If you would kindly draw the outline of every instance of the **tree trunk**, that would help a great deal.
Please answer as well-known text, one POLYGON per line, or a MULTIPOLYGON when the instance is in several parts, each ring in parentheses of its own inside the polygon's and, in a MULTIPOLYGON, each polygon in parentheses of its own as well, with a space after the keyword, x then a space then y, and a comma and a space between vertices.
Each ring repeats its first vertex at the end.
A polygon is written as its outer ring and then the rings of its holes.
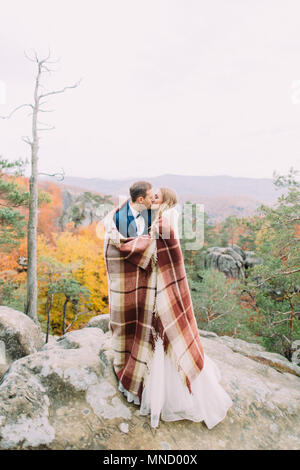
POLYGON ((32 123, 32 132, 31 155, 31 167, 30 188, 29 213, 27 243, 28 269, 27 267, 27 296, 26 313, 35 323, 39 325, 37 313, 37 227, 38 215, 37 211, 38 201, 38 156, 39 142, 37 130, 37 119, 39 108, 39 102, 38 93, 40 73, 40 67, 37 75, 34 96, 34 103, 32 123))
POLYGON ((53 302, 53 294, 50 294, 50 298, 48 295, 46 304, 47 322, 46 340, 45 342, 47 343, 48 341, 50 326, 50 315, 53 302))
POLYGON ((62 330, 63 335, 65 334, 66 320, 66 314, 67 304, 69 301, 69 297, 66 297, 66 299, 64 303, 63 310, 63 326, 62 330))

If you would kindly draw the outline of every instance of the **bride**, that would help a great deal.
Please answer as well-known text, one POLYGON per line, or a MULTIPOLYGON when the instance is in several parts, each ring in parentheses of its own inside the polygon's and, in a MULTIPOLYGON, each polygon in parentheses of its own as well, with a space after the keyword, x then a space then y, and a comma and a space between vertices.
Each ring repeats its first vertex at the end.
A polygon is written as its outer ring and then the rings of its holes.
MULTIPOLYGON (((198 376, 191 384, 192 393, 191 395, 183 382, 174 364, 164 350, 162 339, 158 335, 155 341, 155 348, 150 370, 145 380, 141 403, 137 397, 124 389, 120 382, 119 390, 123 392, 127 398, 128 402, 133 402, 140 405, 140 415, 151 415, 151 427, 156 428, 159 424, 160 417, 163 421, 175 421, 185 419, 197 422, 204 421, 208 428, 212 428, 225 418, 228 410, 232 405, 232 400, 220 384, 221 374, 218 367, 211 358, 204 353, 204 366, 198 376)), ((176 193, 172 189, 166 188, 160 188, 155 195, 155 203, 151 208, 158 210, 157 218, 161 216, 166 227, 171 226, 174 231, 174 236, 179 240, 179 233, 178 224, 179 214, 176 207, 178 201, 176 193)))

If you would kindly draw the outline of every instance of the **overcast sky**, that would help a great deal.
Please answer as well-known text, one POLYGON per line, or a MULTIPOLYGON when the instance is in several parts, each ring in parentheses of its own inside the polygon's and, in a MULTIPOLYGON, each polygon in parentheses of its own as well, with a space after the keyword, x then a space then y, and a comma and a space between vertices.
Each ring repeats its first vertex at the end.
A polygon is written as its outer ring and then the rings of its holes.
MULTIPOLYGON (((39 172, 55 173, 63 167, 66 175, 108 178, 154 176, 167 173, 197 175, 226 175, 250 177, 272 177, 273 171, 286 174, 290 166, 300 168, 300 0, 86 0, 16 1, 2 3, 0 22, 0 114, 4 115, 20 104, 32 102, 36 67, 24 55, 24 50, 30 57, 34 48, 42 59, 51 48, 52 59, 60 59, 53 74, 45 74, 42 82, 46 90, 57 90, 83 79, 79 87, 50 98, 44 109, 54 109, 53 113, 42 113, 40 120, 54 126, 56 130, 40 132, 39 172)), ((9 159, 30 156, 29 147, 20 138, 31 133, 31 123, 27 109, 21 109, 9 120, 0 120, 0 155, 9 159)))

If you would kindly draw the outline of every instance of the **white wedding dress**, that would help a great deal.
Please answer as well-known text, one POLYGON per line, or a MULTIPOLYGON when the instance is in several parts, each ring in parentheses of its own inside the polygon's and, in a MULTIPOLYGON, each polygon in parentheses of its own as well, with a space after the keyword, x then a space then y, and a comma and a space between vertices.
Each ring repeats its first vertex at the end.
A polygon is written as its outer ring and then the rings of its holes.
MULTIPOLYGON (((151 415, 151 427, 156 428, 159 424, 160 417, 163 421, 175 421, 185 419, 197 422, 204 421, 208 428, 211 429, 224 419, 228 410, 233 404, 232 400, 220 384, 221 376, 220 370, 211 358, 204 353, 204 365, 199 375, 191 384, 191 389, 194 394, 190 394, 188 388, 183 382, 172 360, 165 353, 163 347, 162 339, 158 337, 155 344, 155 348, 151 365, 150 370, 145 380, 141 403, 138 397, 125 389, 119 381, 119 390, 124 393, 128 402, 133 402, 140 406, 140 415, 151 415)), ((178 236, 178 213, 174 207, 164 213, 175 230, 175 236, 178 236)))
POLYGON ((197 422, 204 421, 207 427, 211 429, 224 419, 228 410, 233 404, 231 399, 227 393, 220 384, 221 375, 218 366, 204 353, 204 366, 199 375, 191 384, 192 396, 188 389, 181 379, 175 366, 171 360, 164 352, 162 341, 160 337, 158 337, 150 370, 145 382, 141 402, 137 396, 125 390, 119 381, 119 389, 127 397, 127 401, 140 405, 140 415, 151 415, 151 427, 156 428, 159 424, 160 417, 163 421, 175 421, 185 419, 197 422))

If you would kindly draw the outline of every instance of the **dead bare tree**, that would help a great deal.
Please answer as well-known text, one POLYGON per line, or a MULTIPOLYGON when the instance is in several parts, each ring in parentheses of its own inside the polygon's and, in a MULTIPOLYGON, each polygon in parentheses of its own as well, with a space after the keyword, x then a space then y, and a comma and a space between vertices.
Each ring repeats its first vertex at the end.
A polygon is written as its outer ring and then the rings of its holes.
POLYGON ((43 59, 39 59, 38 54, 34 50, 34 58, 29 57, 24 50, 25 57, 36 65, 37 69, 34 91, 33 103, 23 104, 17 107, 8 116, 0 116, 3 119, 9 119, 17 110, 27 107, 31 108, 32 122, 32 135, 31 140, 27 135, 21 139, 31 147, 31 165, 30 188, 29 211, 27 242, 27 256, 28 260, 27 269, 27 293, 25 313, 39 326, 37 311, 37 244, 38 200, 38 164, 39 142, 39 132, 52 130, 56 127, 40 122, 38 119, 40 112, 50 112, 54 111, 41 108, 46 103, 45 99, 50 96, 63 93, 68 89, 75 88, 79 85, 81 79, 75 84, 70 86, 66 86, 60 90, 41 92, 44 87, 41 83, 41 77, 43 73, 50 73, 54 71, 49 66, 57 62, 57 60, 50 60, 50 49, 47 56, 43 59), (38 127, 39 123, 46 127, 38 127))

